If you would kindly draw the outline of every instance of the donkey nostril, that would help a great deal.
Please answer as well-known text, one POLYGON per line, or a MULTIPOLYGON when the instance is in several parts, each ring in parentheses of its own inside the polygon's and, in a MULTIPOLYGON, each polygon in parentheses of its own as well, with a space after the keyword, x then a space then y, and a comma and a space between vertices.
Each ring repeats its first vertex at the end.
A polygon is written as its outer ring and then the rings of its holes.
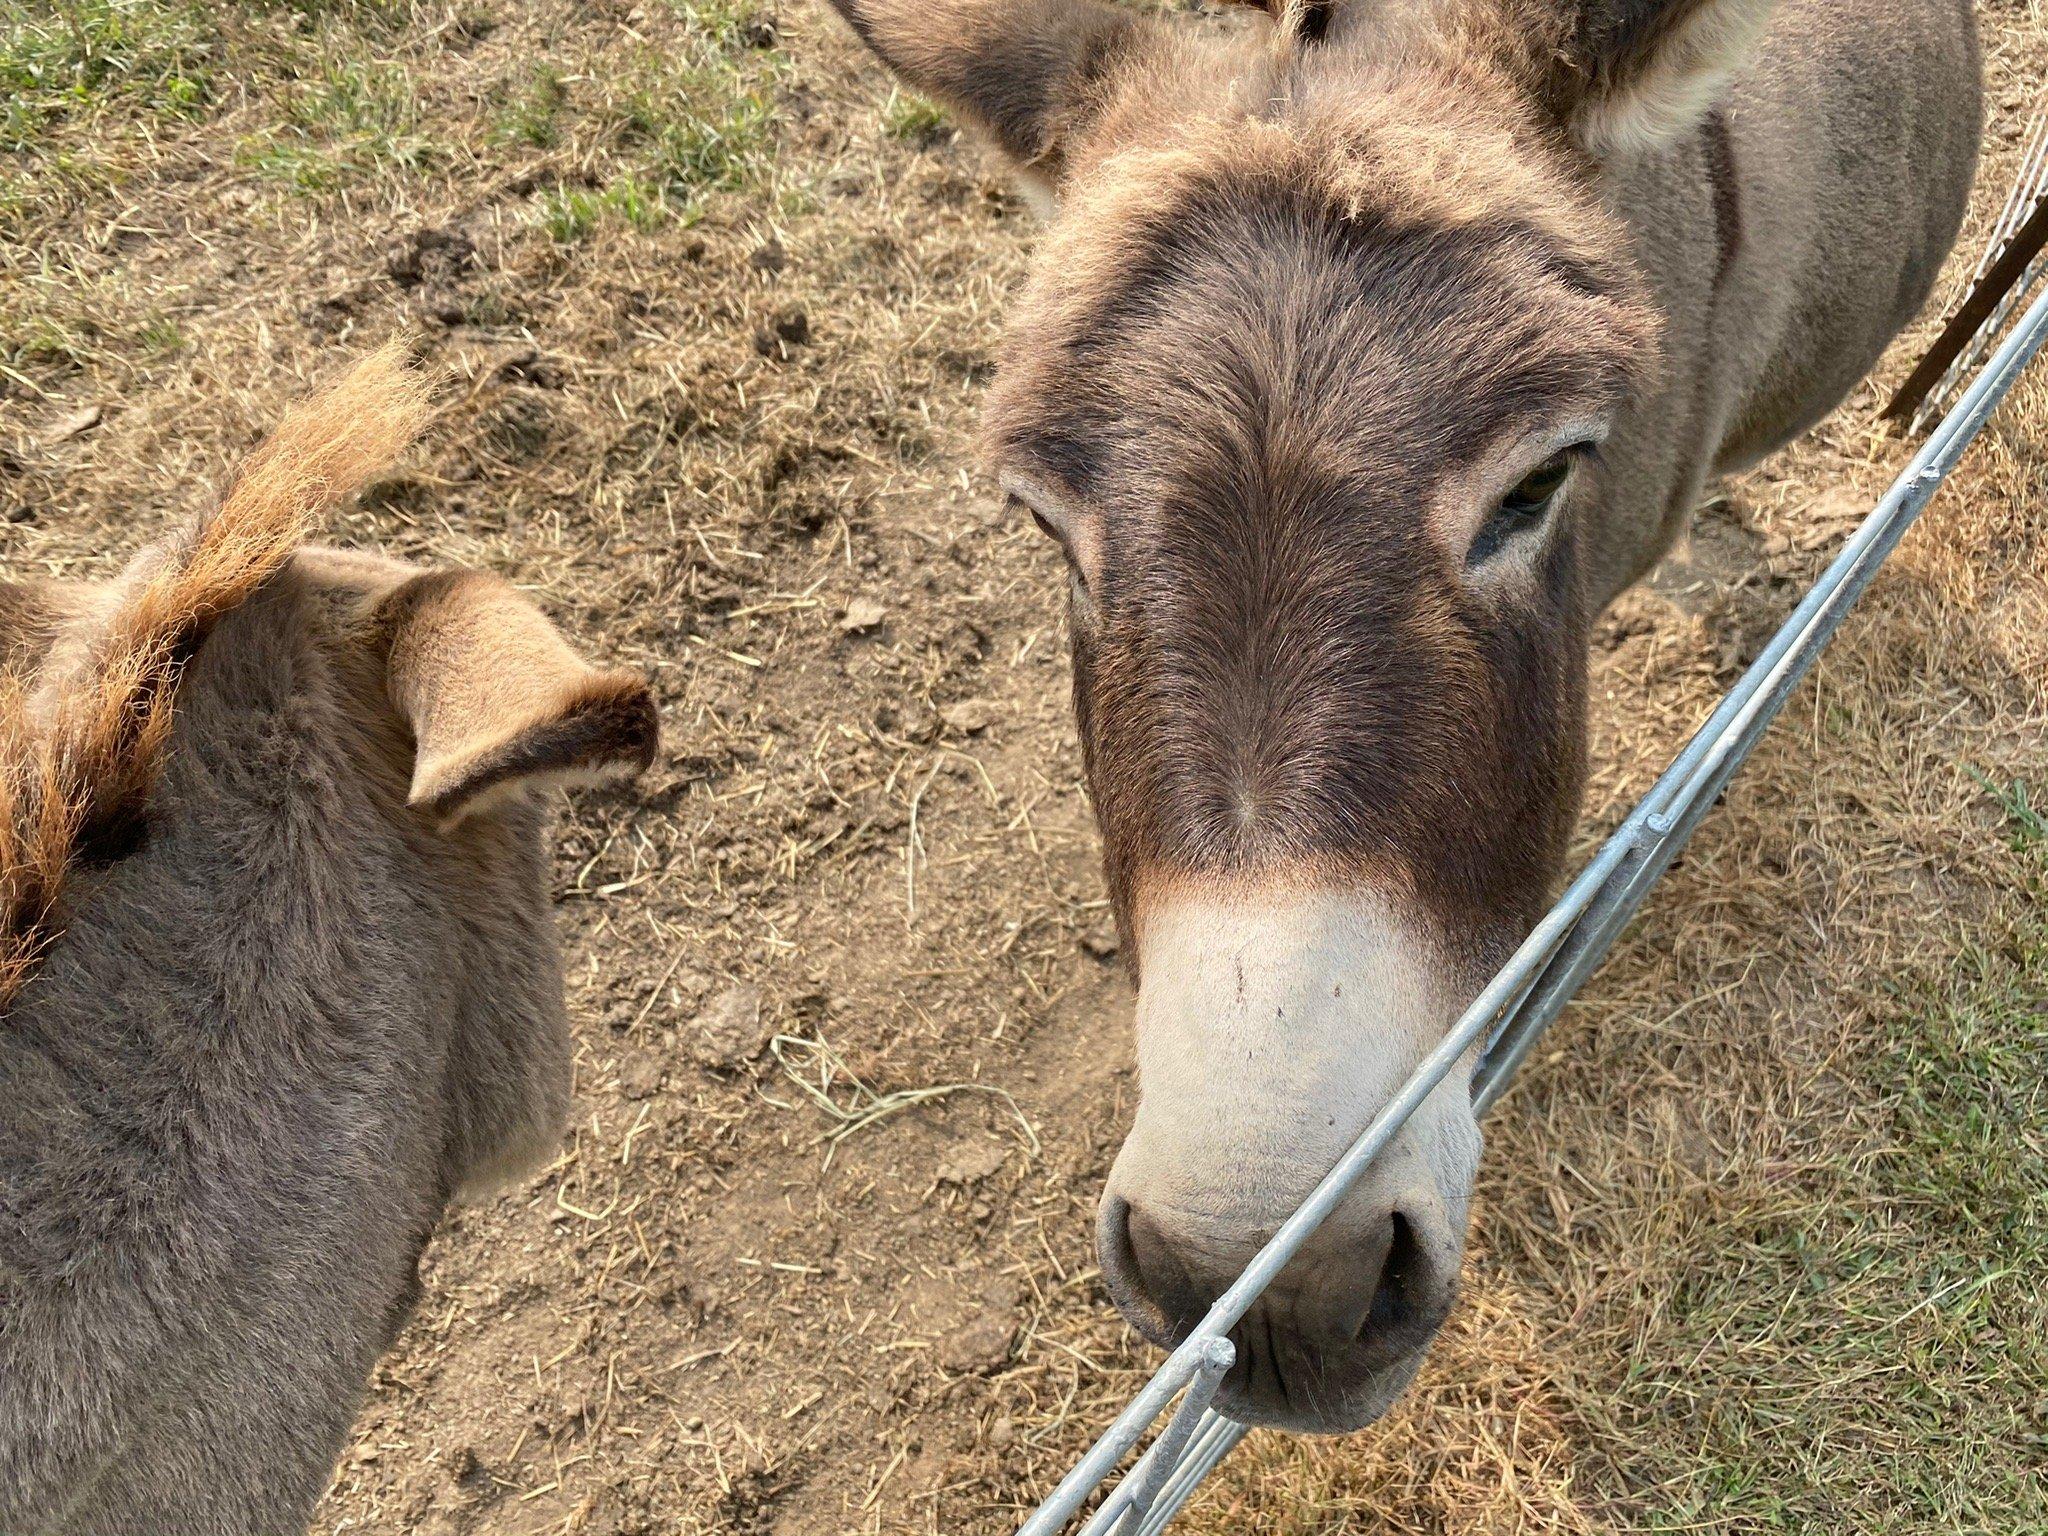
POLYGON ((1097 1231, 1098 1258, 1106 1288, 1116 1306, 1148 1333, 1157 1319, 1157 1306, 1150 1294, 1131 1236, 1132 1209, 1127 1201, 1114 1195, 1104 1198, 1098 1220, 1097 1231))
POLYGON ((1390 1216, 1391 1237, 1366 1319, 1359 1329, 1359 1340, 1398 1340, 1416 1329, 1428 1309, 1429 1267, 1410 1221, 1401 1211, 1394 1211, 1390 1216))
POLYGON ((1177 1344, 1207 1305, 1189 1282, 1187 1272, 1164 1234, 1144 1211, 1113 1195, 1104 1201, 1098 1222, 1097 1245, 1104 1281, 1116 1305, 1140 1332, 1167 1348, 1177 1344))

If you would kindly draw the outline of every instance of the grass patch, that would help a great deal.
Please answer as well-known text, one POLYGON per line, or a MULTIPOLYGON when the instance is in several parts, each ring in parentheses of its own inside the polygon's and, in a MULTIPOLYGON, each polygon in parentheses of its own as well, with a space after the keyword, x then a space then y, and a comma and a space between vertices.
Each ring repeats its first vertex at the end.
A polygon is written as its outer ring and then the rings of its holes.
POLYGON ((2048 810, 2040 803, 2040 793, 2020 779, 2001 787, 1980 771, 1972 769, 1971 776, 1997 803, 2006 816, 2010 835, 2010 845, 2014 852, 2035 857, 2044 865, 2048 865, 2048 810))
POLYGON ((718 48, 732 50, 760 45, 768 24, 763 6, 756 0, 669 0, 669 8, 703 38, 718 48))
POLYGON ((560 244, 578 244, 607 223, 621 223, 641 231, 651 230, 670 216, 670 207, 661 190, 630 174, 618 178, 601 190, 559 187, 542 195, 537 206, 536 221, 549 237, 560 244))
POLYGON ((562 118, 569 101, 568 87, 560 71, 552 66, 544 65, 538 67, 498 115, 491 135, 498 143, 517 144, 537 148, 552 148, 562 138, 562 118))
POLYGON ((921 144, 932 142, 948 130, 948 117, 939 104, 920 94, 899 89, 892 90, 883 112, 884 130, 891 138, 921 144))
POLYGON ((301 194, 320 194, 374 175, 415 170, 434 162, 442 153, 420 132, 416 85, 410 70, 399 64, 330 60, 289 94, 280 124, 245 143, 238 157, 240 164, 301 194))
POLYGON ((16 370, 29 367, 66 369, 131 360, 154 362, 182 350, 187 340, 177 321, 119 277, 70 250, 29 252, 0 279, 0 363, 16 370))
MULTIPOLYGON (((1735 1189, 1708 1211, 1690 1246, 1727 1259, 1690 1268, 1662 1300, 1657 1346, 1627 1368, 1628 1396, 1656 1416, 1628 1433, 1651 1460, 1640 1481, 1657 1489, 1648 1528, 1804 1532, 1837 1530, 2048 1532, 2048 1291, 2048 912, 2034 899, 2001 941, 1965 951, 1944 981, 1891 998, 1864 1045, 1845 1061, 1846 1122, 1814 1127, 1809 1167, 1775 1189, 1735 1189)), ((2031 867, 2033 891, 2048 868, 2048 824, 2029 785, 1986 786, 2004 808, 2013 845, 2031 867)))
POLYGON ((113 104, 147 116, 186 118, 197 115, 212 97, 221 48, 199 5, 163 0, 0 0, 0 151, 19 154, 35 149, 49 130, 62 123, 90 119, 113 104))
POLYGON ((699 66, 665 67, 627 92, 619 109, 625 140, 643 156, 649 176, 677 201, 691 202, 709 193, 739 191, 758 184, 769 168, 773 110, 770 85, 727 63, 715 62, 699 66))

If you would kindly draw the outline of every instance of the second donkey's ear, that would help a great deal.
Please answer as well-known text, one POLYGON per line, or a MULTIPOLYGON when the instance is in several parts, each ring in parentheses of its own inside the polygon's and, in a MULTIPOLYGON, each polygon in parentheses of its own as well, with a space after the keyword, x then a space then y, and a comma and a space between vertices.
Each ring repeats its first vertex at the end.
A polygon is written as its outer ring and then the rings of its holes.
POLYGON ((595 669, 578 657, 539 609, 507 583, 483 572, 441 571, 414 576, 383 597, 377 605, 377 622, 388 644, 388 695, 417 742, 409 802, 449 826, 501 796, 549 782, 571 781, 645 769, 654 759, 658 734, 657 709, 646 683, 634 672, 595 669))
POLYGON ((1579 0, 1543 8, 1551 94, 1578 140, 1596 156, 1651 151, 1698 128, 1727 82, 1752 56, 1778 0, 1579 0))
POLYGON ((1106 78, 1156 24, 1140 13, 1098 0, 830 0, 834 8, 877 55, 912 86, 960 112, 989 134, 1018 166, 1051 182, 1059 180, 1067 148, 1099 107, 1106 78))

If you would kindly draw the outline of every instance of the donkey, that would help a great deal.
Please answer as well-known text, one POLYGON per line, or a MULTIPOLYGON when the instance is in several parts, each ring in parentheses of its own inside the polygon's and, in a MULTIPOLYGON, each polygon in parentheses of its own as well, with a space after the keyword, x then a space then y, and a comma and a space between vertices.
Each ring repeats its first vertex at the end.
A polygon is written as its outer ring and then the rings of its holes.
POLYGON ((98 583, 0 581, 0 1234, 0 1531, 19 1536, 169 1532, 267 1536, 303 1529, 350 1427, 370 1368, 416 1303, 418 1258, 445 1206, 551 1155, 568 1108, 569 1054, 541 788, 568 777, 644 767, 656 749, 656 709, 639 676, 588 667, 530 602, 498 578, 300 544, 308 525, 402 448, 423 415, 421 386, 387 352, 290 416, 209 515, 145 550, 115 579, 98 583))
MULTIPOLYGON (((875 54, 990 135, 1051 213, 985 405, 988 451, 1005 493, 1066 551, 1077 715, 1113 905, 1135 968, 1140 1103, 1100 1207, 1099 1252, 1107 1289, 1135 1327, 1163 1346, 1186 1332, 1443 1034, 1540 913, 1559 874, 1585 777, 1588 626, 1679 539, 1708 479, 1747 466, 1833 409, 1922 303, 1962 218, 1979 136, 1980 61, 1968 0, 1289 0, 1274 16, 1216 27, 1089 0, 832 0, 875 54)), ((1371 1422, 1403 1391, 1453 1302, 1479 1145, 1467 1062, 1446 1081, 1243 1323, 1224 1401, 1243 1420, 1338 1432, 1371 1422)))

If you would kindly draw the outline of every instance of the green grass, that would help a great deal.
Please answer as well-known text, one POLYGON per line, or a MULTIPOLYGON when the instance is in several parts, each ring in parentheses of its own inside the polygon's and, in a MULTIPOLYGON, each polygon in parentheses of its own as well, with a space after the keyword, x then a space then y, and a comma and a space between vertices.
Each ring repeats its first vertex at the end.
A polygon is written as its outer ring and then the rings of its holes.
POLYGON ((520 144, 537 148, 552 148, 562 138, 562 120, 569 101, 568 87, 560 71, 551 65, 536 66, 529 78, 499 113, 493 126, 493 137, 500 143, 520 144))
POLYGON ((1971 774, 1980 787, 1992 796, 2006 816, 2010 832, 2012 851, 2025 855, 2039 855, 2044 863, 2048 863, 2048 809, 2038 803, 2038 793, 2024 781, 2016 780, 2001 787, 1980 771, 1972 769, 1971 774))
POLYGON ((537 222, 550 238, 561 244, 580 243, 607 222, 616 221, 645 232, 657 226, 670 216, 670 207, 661 190, 628 173, 599 190, 579 188, 556 188, 542 195, 537 205, 537 222))
POLYGON ((319 194, 380 173, 414 170, 433 162, 442 152, 420 132, 416 83, 410 71, 400 64, 328 60, 288 94, 280 123, 245 142, 237 158, 244 166, 301 194, 319 194))
POLYGON ((763 20, 766 8, 756 0, 669 0, 669 8, 688 23, 692 29, 716 47, 727 50, 735 50, 747 46, 750 30, 763 20))
POLYGON ((759 185, 771 167, 773 108, 771 81, 725 60, 696 65, 661 62, 624 93, 618 112, 625 147, 644 165, 647 176, 677 204, 692 205, 709 193, 742 191, 759 185))
POLYGON ((235 164, 296 193, 319 194, 375 175, 437 164, 444 153, 420 127, 413 73, 398 63, 364 62, 389 55, 388 43, 426 14, 413 0, 0 0, 0 233, 18 232, 146 174, 168 129, 212 117, 232 105, 254 101, 271 108, 266 120, 234 145, 235 164))
POLYGON ((205 7, 182 0, 0 0, 0 151, 21 155, 38 147, 49 130, 61 124, 86 120, 115 103, 145 115, 180 118, 195 116, 211 99, 222 51, 205 7))
POLYGON ((1892 997, 1865 1048, 1846 1061, 1840 1119, 1806 1132, 1815 1160, 1773 1192, 1732 1190, 1689 1244, 1723 1259, 1695 1267, 1663 1297, 1655 1346, 1627 1370, 1629 1395, 1653 1415, 1635 1431, 1652 1462, 1641 1481, 1659 1490, 1649 1514, 1652 1529, 1723 1528, 1750 1531, 2048 1532, 2048 1122, 2048 923, 2039 876, 2048 869, 2048 824, 2029 785, 1986 786, 2004 810, 2012 843, 2035 876, 2013 931, 1965 951, 1943 982, 1892 997))
POLYGON ((133 359, 156 360, 174 354, 187 344, 182 327, 159 305, 74 248, 25 250, 0 278, 0 363, 10 367, 69 367, 133 359))
POLYGON ((926 97, 899 89, 892 91, 884 108, 883 119, 885 131, 893 138, 916 143, 928 143, 940 135, 948 126, 948 117, 940 105, 926 97))

